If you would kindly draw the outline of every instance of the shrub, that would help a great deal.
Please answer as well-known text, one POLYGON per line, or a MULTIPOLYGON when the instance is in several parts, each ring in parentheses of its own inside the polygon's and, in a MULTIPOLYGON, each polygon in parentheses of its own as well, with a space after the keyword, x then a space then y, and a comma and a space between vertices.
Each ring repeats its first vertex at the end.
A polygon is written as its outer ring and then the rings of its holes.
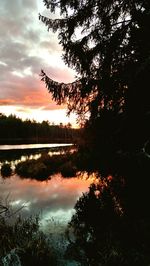
POLYGON ((65 162, 65 163, 61 165, 59 169, 63 177, 74 177, 76 175, 77 169, 71 161, 67 161, 69 162, 65 162))
POLYGON ((27 161, 19 163, 16 167, 16 173, 21 176, 24 177, 34 178, 38 180, 44 180, 48 178, 49 176, 49 172, 46 165, 42 162, 38 160, 27 160, 27 161))
POLYGON ((12 255, 17 258, 21 261, 21 265, 25 266, 26 265, 30 266, 36 264, 36 266, 49 265, 57 265, 56 260, 56 255, 54 249, 50 246, 48 241, 46 237, 39 229, 39 217, 32 217, 25 219, 18 217, 13 225, 9 224, 4 217, 0 216, 0 236, 1 234, 0 241, 0 266, 5 260, 9 259, 9 265, 11 265, 10 259, 12 255))
POLYGON ((2 177, 6 177, 11 176, 12 172, 12 168, 11 168, 10 164, 6 163, 4 163, 1 168, 1 173, 2 177))

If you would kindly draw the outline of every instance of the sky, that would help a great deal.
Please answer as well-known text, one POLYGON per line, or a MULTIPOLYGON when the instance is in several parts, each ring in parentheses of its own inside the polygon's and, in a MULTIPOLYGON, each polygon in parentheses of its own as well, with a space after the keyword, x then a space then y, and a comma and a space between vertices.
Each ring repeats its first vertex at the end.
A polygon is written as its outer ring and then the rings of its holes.
POLYGON ((38 14, 46 15, 50 17, 54 17, 46 9, 42 0, 0 0, 0 112, 8 115, 13 114, 24 119, 34 119, 40 122, 46 120, 56 124, 63 123, 65 124, 70 122, 76 127, 76 118, 73 114, 69 119, 66 115, 66 107, 57 105, 52 99, 40 77, 41 68, 43 69, 49 77, 59 82, 73 82, 75 75, 74 71, 68 68, 64 63, 62 59, 62 48, 58 43, 57 34, 50 32, 48 32, 46 27, 40 20, 39 22, 38 14))

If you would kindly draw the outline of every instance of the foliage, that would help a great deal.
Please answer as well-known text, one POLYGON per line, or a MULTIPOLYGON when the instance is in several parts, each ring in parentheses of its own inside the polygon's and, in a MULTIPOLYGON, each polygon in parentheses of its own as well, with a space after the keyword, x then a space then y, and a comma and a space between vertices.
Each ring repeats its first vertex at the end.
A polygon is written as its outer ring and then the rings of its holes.
POLYGON ((75 155, 73 154, 68 154, 59 155, 55 155, 51 156, 47 154, 43 154, 39 159, 35 160, 36 159, 28 160, 18 163, 15 170, 17 174, 23 177, 33 178, 42 181, 40 180, 45 180, 49 178, 53 174, 61 172, 62 176, 65 177, 71 177, 76 175, 77 169, 75 165, 75 155))
POLYGON ((81 197, 75 206, 76 212, 69 225, 70 246, 67 253, 80 261, 82 265, 105 266, 126 266, 130 265, 137 266, 145 266, 150 264, 149 245, 150 245, 149 192, 148 179, 150 171, 149 157, 150 111, 148 88, 150 81, 150 42, 149 38, 150 18, 150 2, 146 0, 125 0, 121 1, 87 0, 59 0, 43 0, 46 7, 53 13, 59 10, 61 17, 53 19, 40 15, 40 20, 46 25, 48 29, 58 33, 59 41, 63 49, 63 58, 66 64, 77 72, 76 80, 70 84, 59 83, 53 80, 42 70, 41 76, 53 98, 58 104, 66 103, 68 107, 68 112, 76 111, 81 121, 89 117, 85 124, 85 132, 83 146, 80 146, 80 154, 76 160, 82 169, 88 164, 88 170, 95 169, 102 173, 104 177, 111 175, 111 180, 104 179, 102 183, 90 187, 89 192, 81 197), (83 161, 79 162, 83 155, 83 161))
POLYGON ((85 193, 77 202, 75 206, 76 213, 72 218, 69 224, 67 233, 70 244, 66 253, 66 257, 73 258, 79 261, 86 266, 126 266, 130 265, 137 266, 142 265, 144 266, 149 265, 150 261, 149 247, 150 241, 150 222, 148 218, 147 222, 140 217, 136 219, 131 219, 131 217, 125 213, 118 199, 111 188, 110 180, 104 181, 106 182, 95 185, 91 185, 88 193, 85 193))
POLYGON ((11 175, 12 174, 12 170, 10 164, 6 163, 4 163, 3 165, 2 163, 1 169, 1 173, 2 177, 7 177, 11 175))
MULTIPOLYGON (((59 104, 64 103, 68 103, 68 111, 76 111, 82 118, 85 113, 90 112, 90 123, 102 115, 105 110, 112 112, 114 116, 120 116, 124 112, 124 119, 128 119, 130 114, 130 126, 132 126, 132 121, 136 125, 136 129, 140 127, 138 121, 142 122, 142 119, 147 120, 149 109, 148 91, 150 63, 150 42, 148 38, 150 23, 150 3, 146 0, 135 1, 124 0, 120 2, 109 0, 111 1, 95 0, 91 1, 87 0, 83 1, 78 0, 72 1, 69 0, 61 1, 50 0, 52 1, 43 0, 45 6, 53 13, 59 9, 61 18, 51 19, 47 17, 40 15, 40 20, 45 23, 48 29, 58 33, 59 41, 63 48, 63 58, 66 64, 76 70, 78 77, 73 83, 66 84, 56 82, 50 78, 42 71, 42 79, 45 83, 53 98, 59 104)), ((147 125, 145 120, 144 127, 147 125)))
POLYGON ((2 259, 10 253, 14 251, 20 259, 22 265, 27 265, 31 266, 35 264, 39 266, 42 265, 56 265, 56 258, 55 253, 52 247, 50 247, 46 238, 43 233, 39 229, 39 221, 38 217, 32 217, 25 219, 19 217, 16 219, 14 224, 9 224, 6 218, 0 216, 0 232, 1 236, 0 241, 0 261, 1 259, 0 265, 2 265, 2 259))
POLYGON ((76 176, 77 170, 76 166, 75 166, 71 160, 66 162, 60 166, 59 170, 61 173, 63 177, 72 177, 76 176))
POLYGON ((25 162, 21 162, 17 164, 15 171, 17 174, 23 177, 36 178, 34 179, 43 180, 48 179, 49 175, 49 172, 46 166, 43 162, 41 162, 38 160, 33 159, 31 160, 26 160, 25 162))

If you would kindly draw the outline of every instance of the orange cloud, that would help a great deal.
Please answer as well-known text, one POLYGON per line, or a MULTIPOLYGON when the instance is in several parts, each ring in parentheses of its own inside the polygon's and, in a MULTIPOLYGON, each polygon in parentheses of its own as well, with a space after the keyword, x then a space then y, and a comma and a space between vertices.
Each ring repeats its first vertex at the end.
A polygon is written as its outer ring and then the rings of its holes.
POLYGON ((0 103, 1 107, 3 105, 11 105, 15 104, 15 100, 11 99, 0 99, 0 103))

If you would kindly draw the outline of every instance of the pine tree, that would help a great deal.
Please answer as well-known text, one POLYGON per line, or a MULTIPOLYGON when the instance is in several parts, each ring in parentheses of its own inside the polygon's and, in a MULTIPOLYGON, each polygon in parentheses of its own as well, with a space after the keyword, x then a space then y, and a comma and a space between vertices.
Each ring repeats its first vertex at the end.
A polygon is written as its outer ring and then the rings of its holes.
POLYGON ((92 188, 86 196, 81 197, 75 207, 76 213, 72 220, 71 225, 75 230, 75 241, 72 245, 77 247, 77 256, 85 255, 85 259, 89 259, 88 265, 132 265, 137 266, 142 265, 146 266, 150 263, 149 248, 150 239, 149 230, 150 221, 149 208, 149 192, 148 179, 150 170, 149 157, 139 151, 149 139, 150 129, 149 125, 150 119, 149 89, 150 77, 150 42, 149 38, 150 20, 150 1, 146 0, 51 0, 44 0, 44 4, 53 13, 58 9, 62 18, 52 20, 40 15, 40 19, 44 22, 48 29, 58 33, 59 41, 63 48, 63 58, 65 63, 76 71, 78 77, 73 83, 65 84, 54 81, 42 70, 42 78, 55 101, 60 104, 66 102, 69 112, 74 111, 82 117, 87 111, 90 115, 89 120, 85 127, 92 129, 93 134, 89 134, 93 147, 93 152, 89 162, 94 164, 94 168, 98 166, 102 176, 112 175, 112 181, 107 183, 106 190, 102 187, 98 197, 96 193, 97 189, 92 188), (115 212, 113 201, 122 213, 115 212))
POLYGON ((146 109, 148 108, 146 83, 149 81, 150 59, 150 43, 149 39, 150 17, 150 5, 149 1, 141 1, 129 0, 117 1, 111 0, 107 1, 101 0, 62 0, 58 1, 54 0, 44 0, 45 6, 54 14, 56 9, 60 10, 61 19, 51 19, 40 15, 40 19, 44 22, 48 29, 58 33, 59 41, 63 48, 64 53, 63 58, 66 64, 70 67, 76 70, 78 77, 74 82, 69 84, 59 83, 52 80, 42 71, 42 76, 48 89, 52 95, 54 100, 59 103, 68 102, 68 111, 76 111, 79 115, 89 111, 92 117, 97 117, 103 108, 115 110, 118 112, 125 109, 135 98, 137 108, 141 102, 141 94, 144 101, 142 107, 146 109))

